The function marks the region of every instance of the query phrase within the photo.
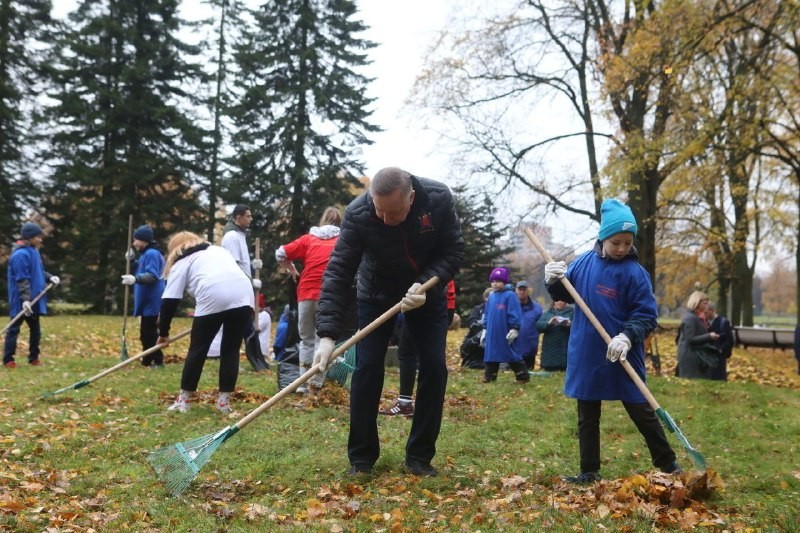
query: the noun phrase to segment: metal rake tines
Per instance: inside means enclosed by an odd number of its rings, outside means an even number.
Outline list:
[[[173,496],[178,496],[187,489],[200,470],[209,460],[218,447],[234,432],[230,427],[226,428],[214,434],[207,435],[188,441],[165,447],[151,453],[148,460],[158,477]]]
[[[344,387],[347,386],[348,379],[355,369],[355,346],[351,346],[346,352],[335,359],[326,373],[326,378],[330,379],[335,381]]]

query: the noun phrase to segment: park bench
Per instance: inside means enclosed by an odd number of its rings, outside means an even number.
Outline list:
[[[752,347],[759,347],[785,350],[786,349],[792,349],[794,345],[794,330],[786,328],[763,328],[738,326],[734,328],[734,336],[735,344],[745,348]]]

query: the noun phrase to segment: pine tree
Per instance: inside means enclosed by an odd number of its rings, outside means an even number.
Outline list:
[[[91,303],[94,309],[108,311],[114,298],[120,296],[119,274],[123,271],[128,215],[132,213],[136,224],[150,223],[160,238],[177,229],[199,229],[202,217],[196,192],[190,188],[200,133],[179,105],[191,101],[184,89],[199,72],[182,58],[197,52],[176,38],[183,24],[177,15],[177,0],[109,0],[84,2],[69,16],[70,28],[59,44],[60,63],[52,70],[57,89],[51,96],[56,102],[47,116],[54,130],[50,157],[55,170],[45,203],[47,215],[53,223],[59,246],[51,255],[69,279],[70,299]]]
[[[491,196],[485,191],[468,190],[465,185],[453,188],[455,207],[460,219],[462,232],[465,242],[465,253],[464,262],[456,278],[458,293],[457,304],[461,315],[465,316],[473,306],[481,303],[483,292],[488,286],[488,275],[492,267],[497,266],[512,249],[499,243],[508,229],[497,222],[496,215],[496,206]]]
[[[31,199],[36,196],[36,191],[32,186],[31,172],[32,162],[25,149],[31,141],[31,111],[35,108],[37,96],[42,79],[41,64],[53,27],[53,22],[50,17],[51,4],[49,0],[0,1],[0,247],[10,243],[19,230],[23,208],[31,204]]]
[[[238,156],[234,162],[238,172],[226,193],[230,202],[242,201],[260,207],[254,226],[267,220],[270,225],[271,246],[299,236],[315,223],[326,205],[347,205],[352,198],[351,187],[359,185],[352,173],[361,171],[357,147],[371,143],[368,134],[379,130],[367,121],[370,113],[366,108],[372,100],[364,96],[364,87],[369,80],[353,70],[368,63],[364,51],[375,45],[355,35],[364,30],[364,25],[354,19],[356,7],[352,0],[279,0],[269,2],[252,12],[254,23],[235,46],[242,93],[230,111],[235,127],[234,143]]]

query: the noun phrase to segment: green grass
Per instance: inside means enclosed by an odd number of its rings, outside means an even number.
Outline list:
[[[455,351],[462,332],[452,333],[448,400],[435,463],[441,474],[438,478],[416,479],[401,470],[410,420],[381,417],[379,422],[382,452],[374,477],[354,480],[345,476],[348,416],[345,393],[331,388],[316,402],[294,396],[279,403],[221,446],[182,497],[169,497],[145,460],[151,450],[215,432],[235,422],[277,390],[275,372],[253,373],[243,357],[234,415],[226,419],[206,403],[197,404],[185,415],[165,411],[180,384],[181,364],[172,362],[162,371],[149,371],[134,363],[82,389],[39,401],[38,395],[84,380],[119,362],[121,318],[60,315],[43,319],[43,367],[28,367],[22,348],[18,353],[19,369],[0,371],[0,529],[19,531],[65,530],[74,531],[267,531],[279,528],[300,531],[371,531],[630,530],[677,529],[678,525],[658,525],[644,514],[602,518],[581,508],[571,509],[558,503],[572,494],[555,480],[578,471],[575,402],[562,395],[563,375],[536,377],[524,388],[514,384],[512,373],[503,373],[494,385],[479,384],[479,372],[457,368]],[[653,394],[728,485],[702,504],[726,518],[719,530],[797,531],[800,527],[800,395],[797,388],[767,386],[748,382],[703,382],[651,377],[648,382]],[[648,450],[620,404],[604,403],[602,426],[603,478],[620,478],[650,470]],[[199,390],[215,392],[217,363],[208,361]],[[768,358],[778,371],[792,374],[795,360],[778,352]],[[128,322],[128,354],[139,352],[138,325]],[[397,370],[387,371],[386,397],[395,399]],[[171,359],[186,352],[186,339],[166,350]],[[684,467],[692,466],[677,440],[669,436]],[[172,330],[175,334],[188,326],[188,319],[179,319]],[[505,483],[515,475],[524,479],[511,490]],[[737,350],[735,358],[745,361],[754,356]]]

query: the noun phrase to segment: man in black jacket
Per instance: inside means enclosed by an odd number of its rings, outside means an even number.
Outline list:
[[[442,183],[414,176],[398,168],[390,167],[379,171],[372,181],[368,191],[351,202],[344,215],[340,235],[325,272],[317,317],[317,333],[321,340],[314,362],[325,367],[341,332],[346,314],[348,292],[356,276],[358,319],[359,328],[363,328],[399,301],[420,361],[416,408],[406,448],[405,467],[414,475],[435,476],[438,472],[431,465],[441,424],[447,377],[445,345],[448,322],[445,287],[463,262],[464,243],[452,196],[448,188]],[[380,454],[377,425],[378,410],[384,379],[384,359],[395,322],[392,318],[358,343],[356,368],[352,378],[348,453],[351,475],[370,473]],[[439,277],[439,283],[425,294],[416,295],[417,288],[433,276]]]

